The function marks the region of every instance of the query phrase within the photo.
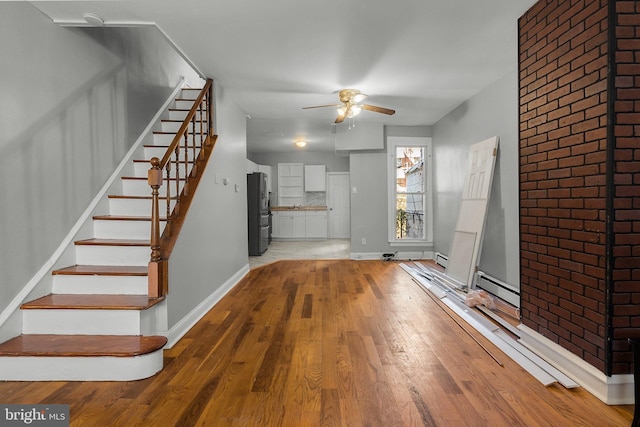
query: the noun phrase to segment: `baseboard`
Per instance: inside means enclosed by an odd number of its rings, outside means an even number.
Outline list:
[[[232,276],[201,303],[197,306],[188,314],[184,317],[165,334],[168,340],[168,342],[165,348],[171,348],[213,307],[236,285],[237,285],[244,276],[249,273],[250,269],[249,264],[247,264]]]
[[[517,326],[521,333],[520,342],[534,352],[578,383],[589,392],[608,405],[634,405],[634,379],[632,374],[626,375],[616,375],[609,377],[582,359],[542,335],[523,325]]]
[[[412,251],[398,252],[391,251],[387,252],[350,252],[350,259],[355,260],[380,260],[384,259],[383,255],[387,253],[393,253],[396,255],[390,259],[392,260],[401,260],[405,261],[420,260],[432,260],[434,257],[434,253],[431,251]]]

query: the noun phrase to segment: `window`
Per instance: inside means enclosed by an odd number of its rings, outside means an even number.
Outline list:
[[[389,187],[389,242],[404,245],[423,245],[432,243],[432,214],[431,191],[431,138],[389,137],[387,147],[389,159],[388,167]]]

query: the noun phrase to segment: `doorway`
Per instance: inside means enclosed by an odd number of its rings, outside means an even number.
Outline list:
[[[347,172],[328,172],[327,177],[328,188],[327,195],[328,223],[328,239],[343,239],[350,238],[350,174]]]

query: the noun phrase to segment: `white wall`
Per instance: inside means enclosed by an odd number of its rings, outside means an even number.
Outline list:
[[[225,95],[225,90],[216,84],[214,89],[216,101],[216,133],[219,137],[208,165],[196,193],[170,260],[169,270],[168,319],[171,328],[248,264],[247,208],[246,193],[246,126],[245,115],[233,101]],[[223,177],[229,180],[228,186],[223,184]],[[240,187],[236,193],[236,183]],[[220,178],[216,184],[216,175]]]
[[[388,241],[388,202],[387,165],[386,148],[382,150],[356,151],[351,152],[350,157],[351,187],[356,187],[357,192],[351,194],[351,252],[360,254],[373,253],[377,254],[391,252],[411,252],[430,251],[432,246],[414,247],[391,246]],[[386,145],[386,137],[392,136],[415,137],[431,137],[431,128],[427,126],[387,126],[385,130],[385,147]],[[362,238],[366,239],[366,243],[362,244]]]
[[[0,2],[0,169],[0,313],[51,256],[145,126],[184,74],[189,82],[199,79],[155,28],[130,28],[72,29],[57,26],[27,2]]]
[[[491,193],[489,209],[479,267],[484,272],[519,288],[519,256],[518,139],[518,85],[515,67],[516,56],[514,51],[514,68],[503,77],[472,98],[465,102],[433,126],[434,180],[435,250],[448,255],[458,213],[467,166],[468,149],[470,145],[496,135],[500,137],[499,150]]]

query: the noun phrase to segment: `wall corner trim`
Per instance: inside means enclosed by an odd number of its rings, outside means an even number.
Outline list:
[[[521,331],[520,342],[562,372],[573,379],[593,395],[608,405],[634,405],[634,379],[632,374],[607,376],[599,370],[582,359],[530,328],[521,324],[517,327]]]

